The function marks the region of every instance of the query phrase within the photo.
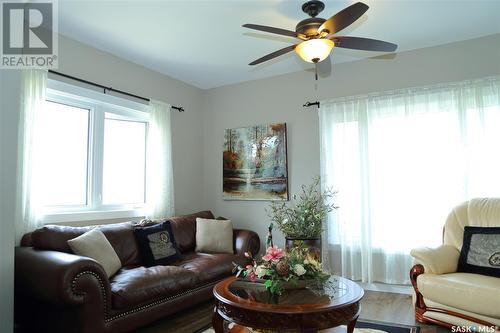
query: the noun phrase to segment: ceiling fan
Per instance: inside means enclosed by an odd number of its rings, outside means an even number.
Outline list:
[[[316,16],[326,7],[322,1],[313,0],[307,2],[302,5],[302,10],[310,16],[297,24],[294,31],[262,25],[250,24],[244,24],[243,27],[290,37],[299,38],[301,42],[281,49],[266,55],[250,63],[249,65],[256,65],[292,51],[294,50],[304,61],[317,64],[327,58],[334,46],[343,48],[372,51],[391,52],[397,50],[397,45],[392,43],[373,39],[359,37],[337,36],[335,34],[352,24],[368,10],[368,5],[358,2],[344,9],[326,20]]]

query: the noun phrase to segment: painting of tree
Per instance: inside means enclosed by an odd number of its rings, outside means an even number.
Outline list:
[[[224,134],[223,157],[223,199],[228,200],[288,200],[288,184],[286,138],[286,123],[277,123],[279,124],[261,125],[231,129],[226,129]]]

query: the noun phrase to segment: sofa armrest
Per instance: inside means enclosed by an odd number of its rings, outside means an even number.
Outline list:
[[[423,266],[425,273],[438,274],[443,274],[456,272],[460,253],[455,247],[447,245],[442,245],[436,248],[426,248],[428,247],[414,249],[410,251],[411,256],[415,259],[415,263]]]
[[[94,295],[106,302],[110,302],[110,285],[109,280],[101,265],[92,259],[85,257],[56,251],[36,250],[31,247],[15,247],[15,284],[16,292],[53,304],[83,304],[85,296]]]
[[[235,253],[242,255],[246,252],[250,252],[252,255],[256,255],[260,249],[260,239],[257,233],[249,230],[239,229],[234,229],[233,233],[234,247]]]

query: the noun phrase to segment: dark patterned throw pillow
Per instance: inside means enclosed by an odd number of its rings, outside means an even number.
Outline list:
[[[463,245],[461,250],[457,272],[463,272],[474,273],[496,277],[500,277],[500,227],[472,227],[466,226],[464,229]]]
[[[181,256],[174,238],[171,226],[169,220],[161,223],[149,226],[139,227],[134,228],[134,232],[139,245],[139,249],[145,265],[148,266],[163,265],[167,265],[181,258]]]

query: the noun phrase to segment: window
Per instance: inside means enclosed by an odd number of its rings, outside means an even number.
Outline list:
[[[40,140],[39,149],[39,173],[44,176],[40,178],[40,189],[45,189],[41,194],[41,205],[46,206],[84,206],[88,204],[88,167],[89,145],[89,128],[90,110],[60,103],[47,101],[44,117],[39,117]]]
[[[135,216],[142,215],[146,202],[146,149],[149,121],[149,113],[145,105],[54,81],[49,81],[49,87],[43,116],[37,118],[36,129],[40,144],[37,145],[36,164],[41,210],[47,222]]]
[[[341,99],[322,103],[320,108],[322,176],[325,185],[338,191],[338,204],[341,208],[330,217],[328,227],[329,233],[328,242],[341,253],[341,267],[343,275],[366,282],[408,283],[408,272],[413,261],[409,255],[411,249],[420,246],[439,246],[442,241],[442,228],[451,209],[465,200],[476,197],[500,197],[500,157],[495,153],[500,137],[500,86],[497,79],[488,79]]]
[[[103,204],[145,203],[145,169],[146,141],[147,123],[143,122],[118,119],[114,119],[112,114],[106,113],[105,123],[104,144],[103,192]]]

